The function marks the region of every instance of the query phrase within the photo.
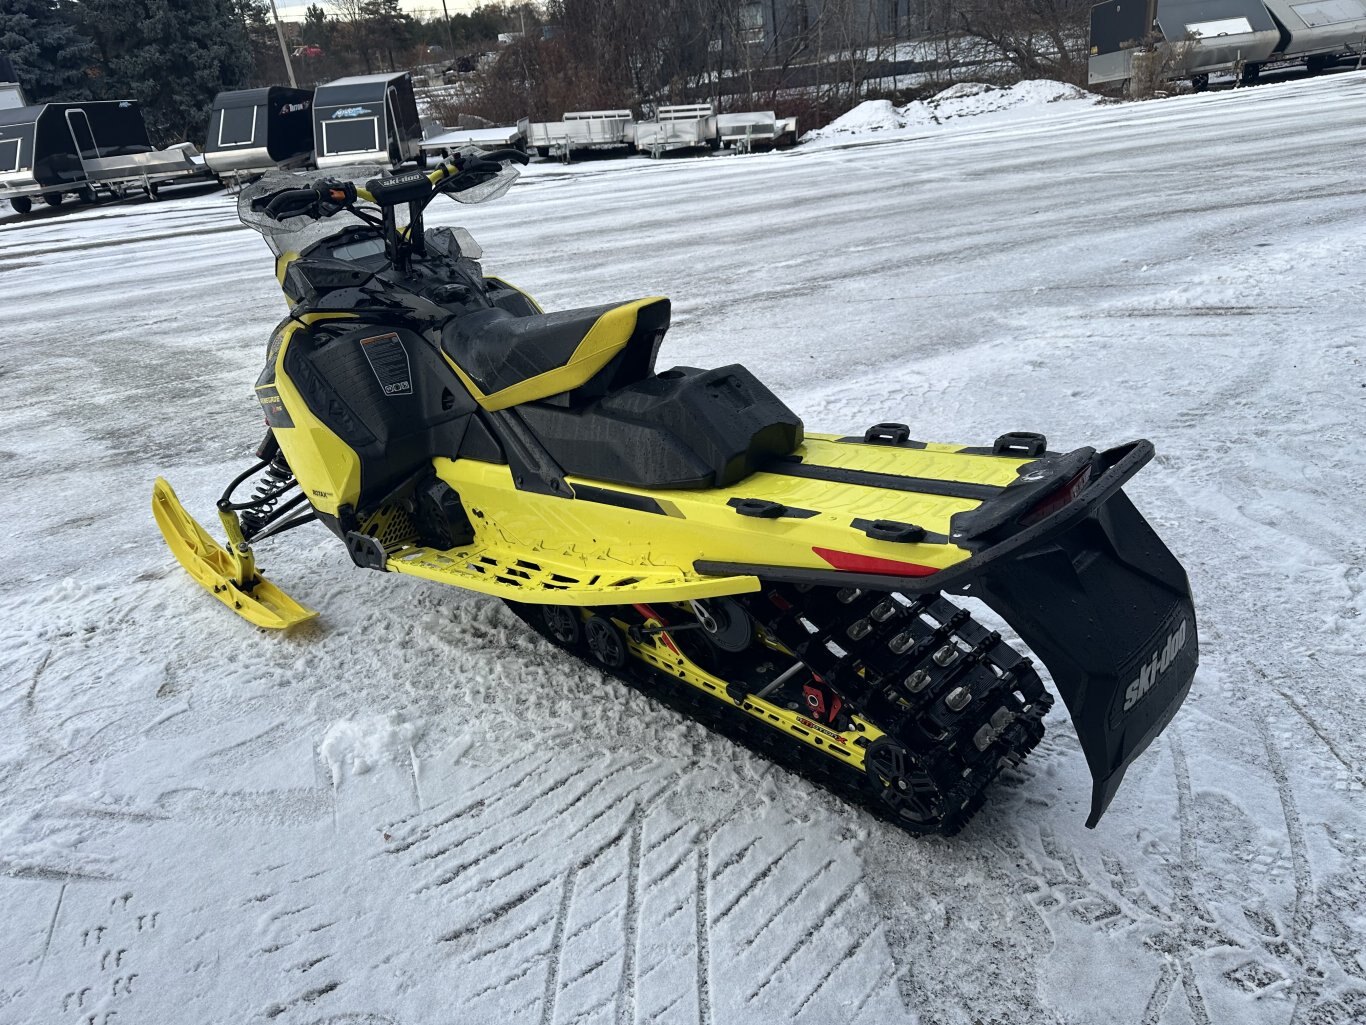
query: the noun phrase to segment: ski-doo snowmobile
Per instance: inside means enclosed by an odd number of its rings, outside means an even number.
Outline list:
[[[229,545],[214,542],[159,478],[152,497],[155,516],[175,556],[208,591],[255,625],[282,629],[315,616],[256,570],[252,545],[314,520],[335,532],[358,567],[409,575],[501,598],[544,639],[916,833],[954,832],[978,809],[989,781],[1038,745],[1052,700],[1033,662],[945,595],[977,597],[1002,617],[1046,667],[1067,706],[1094,779],[1088,826],[1106,810],[1127,767],[1166,725],[1187,695],[1197,663],[1196,621],[1185,571],[1120,489],[1154,454],[1149,441],[1055,453],[1039,433],[1007,432],[983,447],[918,441],[908,426],[887,421],[850,434],[815,434],[745,367],[654,369],[671,306],[660,296],[546,314],[528,294],[481,269],[481,249],[463,228],[423,228],[423,210],[437,195],[477,203],[504,193],[523,154],[465,152],[433,172],[407,171],[358,182],[324,174],[265,178],[239,195],[240,219],[266,236],[290,310],[271,336],[256,389],[269,429],[254,464],[229,484],[217,506]]]

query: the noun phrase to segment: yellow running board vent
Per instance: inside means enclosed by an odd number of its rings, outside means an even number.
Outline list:
[[[525,558],[526,554],[482,544],[443,551],[425,547],[411,547],[388,556],[386,569],[523,603],[591,606],[645,602],[671,602],[753,592],[760,588],[757,576],[707,576],[674,568],[652,568],[552,558],[538,552],[535,561]]]

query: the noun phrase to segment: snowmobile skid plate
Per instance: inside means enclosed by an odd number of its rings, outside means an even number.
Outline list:
[[[156,522],[176,559],[198,583],[228,607],[253,624],[268,629],[284,629],[316,617],[318,613],[299,604],[256,571],[250,549],[242,541],[235,552],[222,546],[186,511],[171,487],[163,478],[158,477],[154,484],[152,506]]]
[[[973,557],[949,569],[918,579],[823,571],[804,572],[778,567],[698,562],[696,569],[717,573],[745,573],[806,585],[844,586],[909,594],[935,591],[964,594],[982,600],[1004,618],[1048,668],[1072,718],[1094,782],[1088,826],[1094,827],[1116,793],[1127,767],[1167,725],[1188,694],[1199,658],[1194,609],[1186,572],[1120,488],[1153,456],[1152,444],[1142,440],[1096,455],[1088,482],[1065,505],[1000,541],[987,529],[979,539],[955,521],[954,540],[981,548]],[[999,517],[977,520],[1000,529]]]

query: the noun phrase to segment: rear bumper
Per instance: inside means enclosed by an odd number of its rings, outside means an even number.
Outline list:
[[[1137,441],[1094,456],[1092,479],[1072,502],[1024,529],[996,526],[989,533],[1016,532],[990,543],[960,564],[923,578],[698,562],[695,569],[705,573],[750,574],[769,580],[906,593],[950,592],[979,598],[1001,615],[1047,667],[1071,715],[1094,782],[1088,826],[1094,826],[1111,801],[1128,766],[1168,724],[1188,694],[1199,658],[1195,615],[1186,572],[1120,488],[1154,455],[1150,442]]]

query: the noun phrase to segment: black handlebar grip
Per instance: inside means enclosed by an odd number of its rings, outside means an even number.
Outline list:
[[[319,197],[313,188],[286,190],[273,196],[266,205],[264,211],[267,216],[277,220],[305,213],[316,203]]]
[[[529,162],[529,156],[524,152],[514,149],[505,149],[490,152],[481,156],[482,161],[512,161],[524,165]]]

